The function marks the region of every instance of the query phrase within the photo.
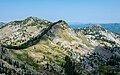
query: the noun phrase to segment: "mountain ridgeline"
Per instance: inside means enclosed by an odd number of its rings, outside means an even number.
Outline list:
[[[5,24],[4,27],[0,28],[0,74],[11,75],[120,75],[120,35],[113,33],[112,32],[107,30],[101,26],[96,25],[79,29],[72,29],[65,21],[61,20],[57,22],[52,22],[34,17],[29,17],[24,20],[18,21],[13,21]]]
[[[73,22],[72,24],[72,22],[68,23],[72,26],[71,27],[75,29],[87,27],[96,25],[101,26],[108,30],[113,31],[111,32],[116,33],[120,35],[120,23],[98,23],[94,24],[96,23],[91,23],[87,24],[77,23]]]

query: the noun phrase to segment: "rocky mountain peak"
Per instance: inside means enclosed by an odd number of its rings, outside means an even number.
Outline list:
[[[67,23],[67,22],[63,20],[60,20],[56,22],[55,21],[54,25],[58,25],[57,26],[62,28],[65,29],[71,28]]]
[[[96,25],[96,24],[88,27],[82,28],[85,29],[96,31],[102,31],[100,30],[104,31],[107,30],[100,25],[98,24]]]
[[[29,17],[28,17],[24,20],[29,21],[35,21],[40,20],[40,19],[36,17],[31,16]]]

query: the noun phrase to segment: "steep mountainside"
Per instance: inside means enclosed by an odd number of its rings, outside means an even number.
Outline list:
[[[81,32],[82,30],[83,34],[85,34],[87,37],[88,39],[89,37],[90,41],[96,41],[100,44],[101,43],[108,46],[119,45],[120,45],[120,36],[109,31],[105,29],[100,26],[90,26],[92,27],[87,27],[82,29]],[[96,45],[98,44],[94,43],[92,44]]]
[[[114,58],[118,59],[120,54],[120,36],[109,31],[99,26],[82,29],[73,30],[65,21],[61,20],[57,22],[53,23],[46,20],[42,20],[35,17],[28,17],[27,19],[19,21],[15,21],[8,23],[1,29],[0,30],[0,39],[1,43],[0,52],[1,59],[0,60],[0,73],[3,74],[10,74],[15,75],[13,74],[24,75],[74,75],[96,75],[103,74],[103,75],[107,73],[113,74],[113,67],[115,70],[115,74],[119,74],[120,71],[118,69],[120,61],[112,60],[112,58]],[[112,62],[115,61],[115,65],[118,65],[115,67],[114,65],[110,65],[110,62]],[[103,69],[107,67],[108,69],[110,66],[110,73],[107,69],[107,71]]]
[[[46,29],[50,26],[51,22],[50,22],[46,20],[41,20],[35,17],[28,17],[28,18],[22,21],[14,21],[7,24],[0,32],[1,38],[0,36],[1,42],[2,43],[6,46],[10,46],[8,45],[13,46],[17,46],[21,45],[31,39],[33,39],[39,35],[40,36],[44,31]]]
[[[104,74],[108,74],[119,75],[120,69],[119,70],[120,66],[119,67],[120,63],[120,36],[109,31],[100,26],[96,26],[98,25],[94,26],[88,27],[78,30],[80,29],[76,30],[76,32],[82,32],[89,40],[93,46],[94,46],[95,50],[94,52],[96,57],[94,58],[98,57],[101,59],[99,60],[98,58],[96,59],[93,60],[97,60],[100,65],[101,61],[105,63],[104,64],[102,63],[103,64],[99,66],[98,70]],[[91,58],[90,56],[89,59]]]

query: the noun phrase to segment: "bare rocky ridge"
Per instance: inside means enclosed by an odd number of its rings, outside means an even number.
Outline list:
[[[89,27],[82,29],[73,30],[65,21],[61,20],[57,22],[53,23],[46,20],[42,20],[35,17],[28,17],[27,19],[19,21],[15,21],[8,23],[1,29],[0,30],[0,35],[1,47],[0,51],[1,59],[0,70],[1,74],[6,74],[31,75],[65,75],[63,74],[70,75],[101,75],[110,74],[119,75],[120,59],[120,36],[109,31],[99,26]],[[3,66],[4,63],[7,66]]]

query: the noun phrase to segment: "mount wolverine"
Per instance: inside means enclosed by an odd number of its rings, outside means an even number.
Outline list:
[[[29,17],[24,20],[16,21],[12,21],[8,23],[0,23],[0,34],[0,74],[7,75],[120,75],[120,35],[107,30],[101,26],[96,25],[83,28],[79,29],[72,29],[65,21],[61,20],[54,22],[55,23],[46,20],[40,19],[36,17]]]

